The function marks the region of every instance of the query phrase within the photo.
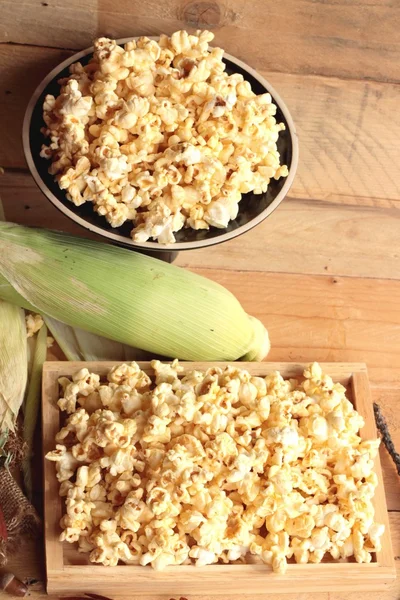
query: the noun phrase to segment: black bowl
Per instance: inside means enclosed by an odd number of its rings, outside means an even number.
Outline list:
[[[231,239],[247,231],[265,219],[280,203],[289,191],[296,172],[298,160],[298,141],[293,121],[287,108],[272,86],[253,69],[229,54],[223,55],[227,73],[240,73],[251,85],[253,91],[257,94],[270,93],[277,108],[277,121],[285,123],[286,131],[280,132],[278,144],[282,164],[288,165],[290,175],[277,181],[272,180],[266,193],[260,194],[248,193],[243,195],[239,205],[239,212],[237,218],[229,223],[225,230],[212,227],[208,230],[183,229],[175,234],[176,244],[164,245],[150,241],[142,243],[134,242],[129,235],[133,225],[130,221],[117,228],[112,228],[105,218],[99,215],[93,210],[92,203],[88,202],[78,207],[66,198],[66,192],[60,188],[48,171],[50,164],[48,160],[40,157],[41,145],[48,142],[39,130],[45,125],[42,115],[42,108],[45,96],[49,94],[57,96],[60,91],[59,79],[69,75],[69,66],[78,61],[85,64],[92,58],[93,48],[89,48],[72,56],[56,67],[47,75],[34,92],[26,110],[23,126],[23,146],[28,166],[39,188],[55,206],[71,219],[85,228],[119,245],[149,252],[173,252],[209,246]],[[124,38],[116,41],[121,45],[135,38]]]

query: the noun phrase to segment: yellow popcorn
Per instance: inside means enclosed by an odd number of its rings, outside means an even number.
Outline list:
[[[36,314],[28,313],[25,318],[27,334],[27,338],[32,337],[40,330],[44,323],[43,319],[42,318],[39,314]]]
[[[67,448],[63,445],[57,443],[55,451],[50,452],[46,455],[47,459],[56,462],[57,478],[61,483],[66,481],[70,479],[73,475],[78,465],[78,461],[74,457],[71,452],[67,451]]]
[[[44,133],[50,143],[42,147],[41,156],[51,160],[50,173],[55,175],[60,188],[66,190],[67,198],[77,206],[87,202],[115,228],[128,221],[133,223],[132,237],[137,243],[153,239],[163,244],[174,243],[176,233],[184,227],[197,229],[224,228],[237,216],[242,194],[253,191],[256,195],[267,191],[270,180],[288,176],[287,166],[281,164],[276,142],[284,125],[275,121],[276,108],[269,93],[257,96],[240,74],[226,75],[222,49],[208,47],[215,35],[207,31],[197,31],[195,36],[185,31],[177,31],[170,37],[161,34],[158,42],[143,36],[120,47],[112,39],[100,38],[95,41],[93,58],[85,67],[78,62],[70,67],[70,76],[62,80],[59,97],[47,95],[43,103]],[[180,194],[173,187],[182,185]]]
[[[211,367],[204,372],[195,370],[185,373],[176,359],[171,363],[152,362],[153,376],[144,373],[135,362],[113,367],[104,380],[84,368],[73,375],[72,379],[60,378],[61,396],[58,407],[69,415],[56,438],[56,449],[46,456],[56,464],[61,496],[65,497],[65,514],[61,521],[61,540],[78,544],[80,551],[90,553],[90,561],[112,566],[119,563],[148,565],[157,570],[173,565],[194,563],[199,566],[221,562],[245,561],[247,555],[254,554],[278,573],[283,573],[290,558],[301,564],[308,562],[319,563],[328,552],[334,559],[353,557],[359,562],[368,562],[379,548],[384,526],[375,522],[372,500],[377,483],[373,465],[380,440],[361,440],[357,432],[364,422],[345,395],[345,389],[323,373],[316,362],[306,369],[303,381],[285,380],[277,372],[258,378],[237,366]],[[194,40],[184,37],[182,43],[192,44]]]

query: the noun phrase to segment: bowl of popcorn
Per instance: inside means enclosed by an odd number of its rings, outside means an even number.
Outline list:
[[[179,30],[170,36],[132,38],[117,40],[98,38],[93,47],[76,54],[52,70],[37,88],[27,108],[23,129],[23,144],[28,165],[37,184],[50,201],[67,216],[85,228],[117,244],[149,251],[176,251],[207,246],[228,240],[247,231],[265,219],[282,201],[293,182],[298,160],[298,143],[294,125],[288,109],[270,84],[254,70],[221,49],[209,45],[215,35],[207,31],[198,31],[195,36]]]

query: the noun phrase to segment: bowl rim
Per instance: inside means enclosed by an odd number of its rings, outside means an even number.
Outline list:
[[[62,203],[51,191],[40,176],[33,158],[30,145],[30,131],[32,115],[39,98],[49,83],[61,72],[66,68],[94,51],[95,47],[91,46],[72,55],[52,69],[39,84],[32,95],[27,106],[24,117],[22,131],[22,139],[25,158],[30,171],[38,187],[57,209],[84,228],[127,248],[164,252],[187,250],[212,246],[232,239],[248,231],[259,224],[271,214],[279,205],[285,197],[290,189],[297,171],[299,156],[298,138],[295,126],[289,110],[279,94],[271,84],[254,69],[239,59],[224,51],[224,57],[235,65],[247,72],[266,88],[285,117],[292,144],[292,158],[288,175],[282,188],[272,202],[261,212],[247,223],[240,226],[233,230],[211,238],[196,241],[178,242],[171,244],[161,244],[157,242],[135,242],[126,236],[106,231],[81,217]],[[115,39],[117,44],[121,45],[133,40],[138,40],[141,36]],[[150,39],[158,40],[160,36],[145,36]]]

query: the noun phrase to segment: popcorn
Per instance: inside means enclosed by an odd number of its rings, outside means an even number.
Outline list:
[[[25,318],[27,334],[28,338],[32,337],[40,330],[44,323],[43,319],[40,314],[36,314],[28,313]]]
[[[284,380],[277,371],[265,377],[255,377],[236,366],[212,367],[203,372],[194,370],[184,373],[177,359],[170,364],[155,360],[151,364],[155,375],[151,377],[135,363],[117,365],[110,370],[105,381],[84,368],[74,374],[72,379],[60,378],[61,397],[58,404],[69,416],[56,438],[56,449],[46,456],[56,464],[61,496],[65,497],[65,514],[61,521],[61,540],[79,544],[79,551],[90,553],[91,562],[112,566],[119,563],[149,565],[157,571],[171,565],[193,563],[197,566],[246,560],[247,555],[254,554],[276,572],[283,574],[291,557],[298,563],[320,563],[327,553],[337,560],[354,556],[357,562],[369,562],[380,547],[384,526],[374,522],[373,494],[378,482],[372,465],[379,446],[379,440],[361,440],[357,433],[363,421],[345,395],[345,388],[333,382],[315,362],[304,371],[304,381]],[[184,36],[180,43],[192,44],[191,39]]]
[[[67,449],[64,445],[57,444],[55,450],[47,454],[46,457],[49,460],[56,462],[57,475],[57,479],[62,483],[68,480],[73,476],[76,469],[79,463],[74,457]]]
[[[242,193],[266,193],[270,180],[288,176],[288,168],[280,163],[277,141],[284,125],[275,121],[276,108],[269,93],[257,96],[240,74],[226,75],[222,49],[208,47],[215,35],[207,31],[197,31],[195,36],[185,31],[177,31],[170,38],[161,34],[158,42],[143,36],[120,47],[112,39],[100,38],[95,41],[93,57],[86,66],[76,63],[70,67],[70,77],[61,80],[60,96],[47,95],[43,104],[44,134],[50,142],[41,149],[40,156],[51,161],[50,173],[55,175],[60,188],[66,190],[66,197],[77,206],[91,202],[95,211],[106,218],[112,227],[119,227],[128,222],[133,222],[132,237],[139,244],[153,238],[162,244],[174,244],[176,233],[184,227],[196,229],[225,228],[237,217]]]

